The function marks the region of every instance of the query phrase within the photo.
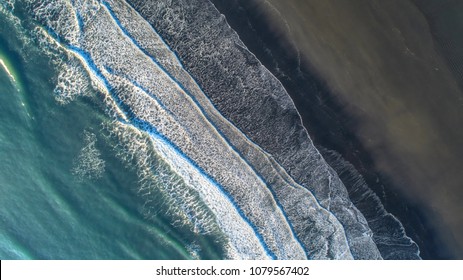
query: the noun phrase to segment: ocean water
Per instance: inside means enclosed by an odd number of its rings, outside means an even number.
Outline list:
[[[81,94],[86,96],[77,98],[67,104],[62,104],[56,92],[60,67],[36,44],[35,39],[24,27],[17,24],[15,18],[3,11],[0,15],[0,58],[4,66],[0,68],[0,165],[0,259],[158,259],[223,258],[220,237],[214,237],[214,234],[200,235],[184,224],[167,200],[153,194],[150,199],[160,201],[149,201],[140,190],[142,183],[134,165],[123,159],[105,127],[111,120],[104,111],[97,92],[87,86]]]
[[[1,258],[73,259],[345,259],[420,258],[418,245],[406,234],[399,220],[386,211],[361,178],[354,181],[367,203],[354,199],[332,166],[356,175],[354,168],[335,154],[328,162],[314,145],[290,96],[280,81],[250,51],[211,2],[204,0],[155,1],[33,0],[0,1],[2,78],[1,129]]]

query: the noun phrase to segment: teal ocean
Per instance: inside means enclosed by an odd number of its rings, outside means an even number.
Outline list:
[[[36,43],[26,26],[18,24],[19,10],[14,17],[3,9],[0,14],[0,104],[0,259],[162,259],[223,258],[219,236],[197,234],[189,227],[181,223],[169,203],[154,193],[147,198],[141,194],[137,169],[118,157],[118,151],[105,126],[110,120],[102,108],[97,93],[88,86],[82,96],[66,104],[58,102],[56,90],[59,73],[51,58]]]

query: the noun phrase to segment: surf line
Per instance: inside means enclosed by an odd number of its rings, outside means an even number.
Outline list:
[[[91,57],[86,51],[76,46],[70,45],[66,45],[56,32],[49,28],[45,28],[46,34],[60,46],[60,47],[69,52],[79,59],[92,78],[96,79],[98,85],[97,87],[109,93],[109,94],[118,106],[118,109],[123,115],[125,119],[119,120],[123,123],[130,124],[137,129],[162,140],[190,163],[197,171],[208,179],[230,202],[241,217],[250,227],[259,241],[265,252],[270,258],[275,259],[277,258],[275,254],[270,249],[258,229],[249,219],[244,213],[230,194],[195,162],[184,154],[179,148],[153,126],[148,122],[138,118],[128,105],[123,102],[114,92],[113,88],[102,72],[100,70]]]

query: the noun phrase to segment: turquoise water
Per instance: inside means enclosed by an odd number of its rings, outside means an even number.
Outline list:
[[[63,106],[56,101],[54,90],[56,86],[58,73],[48,56],[34,43],[24,45],[25,32],[13,24],[11,19],[0,12],[0,56],[6,67],[0,65],[0,259],[161,259],[222,258],[223,251],[220,244],[220,236],[211,234],[199,234],[178,221],[175,212],[161,194],[140,195],[140,185],[137,169],[121,159],[115,144],[105,127],[110,121],[102,108],[98,93],[88,89],[85,95]],[[86,158],[89,162],[83,163]]]

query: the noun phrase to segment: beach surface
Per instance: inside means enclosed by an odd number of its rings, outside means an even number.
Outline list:
[[[448,1],[310,1],[271,1],[235,1],[231,4],[226,4],[222,1],[214,1],[230,22],[246,43],[246,33],[240,34],[239,23],[230,17],[247,14],[243,10],[252,10],[255,17],[260,17],[260,27],[253,18],[241,23],[241,29],[267,29],[267,36],[279,42],[269,47],[267,38],[260,39],[265,43],[255,44],[253,52],[263,45],[262,53],[270,53],[275,49],[287,49],[286,65],[282,64],[281,55],[261,55],[268,58],[266,66],[273,69],[274,74],[284,76],[288,69],[294,73],[300,70],[301,76],[306,75],[305,68],[319,80],[316,88],[306,88],[306,95],[324,96],[317,106],[325,108],[317,112],[310,97],[306,97],[293,78],[285,85],[292,96],[303,118],[304,122],[316,144],[334,149],[356,165],[367,179],[373,168],[386,182],[376,192],[385,191],[395,197],[382,196],[385,206],[397,196],[407,205],[401,208],[390,204],[393,212],[407,211],[409,205],[417,208],[426,221],[415,222],[400,220],[412,231],[416,231],[416,238],[426,239],[423,244],[430,247],[433,241],[452,249],[446,252],[429,252],[429,258],[445,257],[462,257],[463,237],[462,197],[463,174],[459,171],[463,161],[463,131],[459,129],[463,120],[463,93],[461,89],[461,61],[457,47],[461,45],[456,32],[462,28],[458,18],[458,5]],[[319,121],[316,115],[323,115],[334,120]],[[351,138],[352,146],[342,138]],[[327,91],[329,94],[319,95],[318,91]],[[236,9],[235,14],[225,9]]]

